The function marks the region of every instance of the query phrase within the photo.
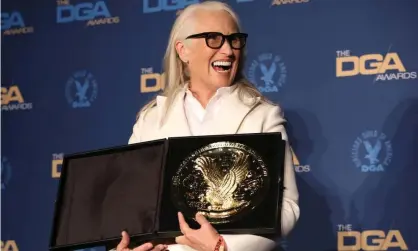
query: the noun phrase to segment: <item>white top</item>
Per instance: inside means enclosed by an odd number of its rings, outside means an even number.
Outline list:
[[[187,90],[184,102],[184,107],[185,113],[191,133],[191,134],[195,136],[215,134],[212,129],[210,122],[214,120],[222,105],[223,98],[231,92],[231,87],[220,87],[217,91],[213,97],[209,101],[205,110],[200,103],[193,95],[190,90]]]

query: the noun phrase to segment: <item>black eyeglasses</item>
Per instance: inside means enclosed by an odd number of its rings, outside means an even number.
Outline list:
[[[246,40],[248,36],[248,34],[244,33],[234,33],[229,35],[225,35],[219,32],[203,32],[205,33],[201,33],[188,36],[186,39],[197,38],[205,38],[206,44],[209,47],[213,49],[218,49],[222,47],[226,39],[228,41],[230,45],[233,49],[242,49],[246,44]]]

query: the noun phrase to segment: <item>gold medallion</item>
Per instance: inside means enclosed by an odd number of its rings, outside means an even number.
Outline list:
[[[171,189],[173,202],[177,209],[183,212],[186,217],[193,218],[197,212],[202,214],[213,224],[227,223],[235,221],[242,216],[254,210],[264,198],[268,190],[270,180],[266,165],[260,156],[253,150],[244,144],[232,142],[216,142],[208,145],[197,150],[189,155],[181,164],[173,176]]]

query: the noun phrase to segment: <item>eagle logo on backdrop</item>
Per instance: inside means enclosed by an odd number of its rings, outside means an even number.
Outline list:
[[[352,150],[352,158],[355,165],[363,172],[383,172],[390,163],[392,158],[392,147],[391,142],[384,133],[380,133],[375,130],[370,130],[362,133],[355,141]]]
[[[278,92],[281,87],[285,84],[287,75],[287,70],[285,65],[282,59],[279,55],[274,55],[271,53],[266,53],[259,55],[257,59],[252,61],[248,74],[249,80],[255,85],[260,92],[267,93],[274,92]]]
[[[98,86],[97,82],[94,77],[90,72],[84,70],[82,71],[77,71],[71,76],[67,82],[66,87],[66,97],[68,102],[72,108],[80,108],[91,107],[92,103],[97,97],[98,90]]]
[[[11,165],[9,161],[6,157],[2,157],[1,164],[1,190],[7,189],[6,188],[10,181],[11,177],[11,173],[12,169]]]

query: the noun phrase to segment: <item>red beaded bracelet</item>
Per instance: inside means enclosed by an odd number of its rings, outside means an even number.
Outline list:
[[[220,235],[219,234],[219,239],[215,247],[214,251],[224,251],[225,249],[225,243],[224,238]]]

